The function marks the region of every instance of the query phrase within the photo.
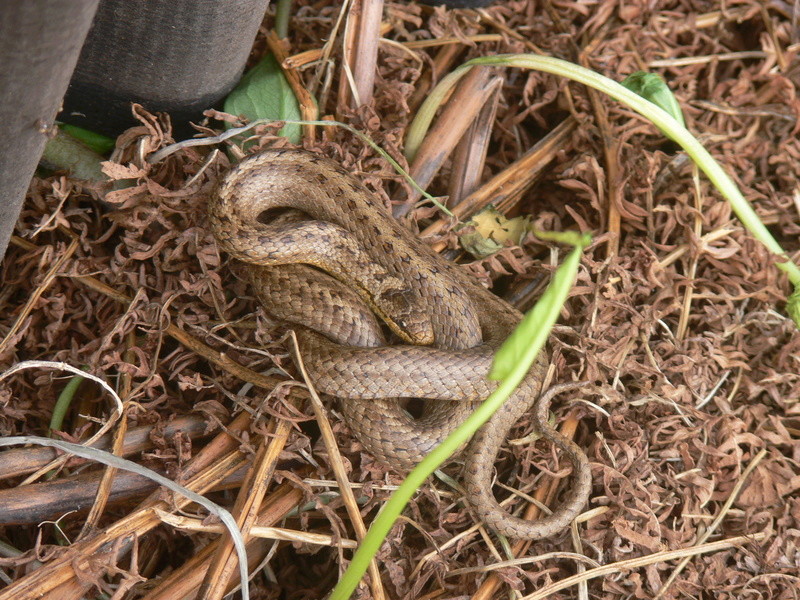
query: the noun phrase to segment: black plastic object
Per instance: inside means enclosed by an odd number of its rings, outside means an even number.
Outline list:
[[[59,119],[95,131],[113,136],[136,122],[131,115],[131,102],[138,102],[150,111],[169,112],[178,134],[190,134],[188,121],[199,118],[204,110],[218,103],[233,87],[240,77],[268,4],[268,0],[227,0],[223,1],[173,0],[102,0],[70,84]]]
[[[0,258],[3,257],[28,187],[74,68],[99,0],[0,0],[0,141]]]
[[[65,106],[57,119],[113,136],[135,123],[131,113],[131,102],[142,103],[148,110],[170,112],[177,136],[190,135],[189,120],[199,118],[203,110],[221,101],[239,79],[270,0],[0,0],[0,139],[5,140],[0,149],[0,259],[4,256],[19,210],[61,103]]]
[[[0,0],[0,138],[6,142],[0,148],[0,259],[3,256],[27,188],[46,141],[46,135],[63,96],[63,109],[57,119],[113,136],[135,123],[131,113],[131,102],[138,102],[151,111],[169,112],[177,138],[192,134],[188,121],[199,118],[203,110],[218,103],[231,90],[240,77],[269,0],[13,0]],[[486,6],[491,0],[427,0],[431,4],[443,4],[452,8]]]

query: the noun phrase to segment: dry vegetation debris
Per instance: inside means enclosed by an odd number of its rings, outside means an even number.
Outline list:
[[[566,120],[575,121],[512,203],[509,214],[531,214],[541,229],[577,228],[596,233],[552,346],[558,381],[587,380],[594,390],[557,410],[559,419],[569,414],[593,463],[594,487],[588,514],[574,534],[540,542],[518,555],[533,559],[486,572],[508,556],[494,538],[478,530],[453,489],[437,479],[420,491],[378,556],[387,598],[453,598],[510,589],[547,598],[580,598],[582,569],[609,567],[586,585],[593,598],[796,598],[800,578],[800,334],[780,312],[789,287],[766,251],[743,231],[724,202],[659,133],[614,103],[540,73],[495,70],[502,82],[482,183],[506,168]],[[296,375],[283,338],[218,251],[205,224],[204,204],[230,159],[202,148],[187,148],[152,166],[140,159],[170,141],[166,121],[139,110],[142,125],[123,134],[107,175],[130,184],[108,192],[58,174],[42,174],[33,181],[14,242],[2,264],[0,368],[31,359],[69,362],[113,382],[125,402],[128,428],[145,432],[133,455],[140,462],[185,481],[203,465],[228,461],[218,478],[241,482],[243,468],[264,444],[278,450],[260,523],[328,535],[334,547],[307,542],[252,542],[251,555],[270,559],[254,583],[257,598],[319,598],[334,585],[350,552],[334,545],[355,536],[310,409],[288,375]],[[299,69],[305,85],[317,89],[323,114],[336,114],[366,133],[399,160],[406,127],[431,84],[469,57],[536,50],[575,61],[616,78],[644,68],[662,73],[681,102],[689,125],[720,160],[787,251],[800,252],[800,73],[797,7],[781,1],[618,3],[604,0],[590,3],[505,1],[482,11],[451,11],[395,2],[386,4],[372,104],[353,111],[342,101],[341,53]],[[122,524],[141,535],[132,545],[119,542],[109,550],[80,535],[86,512],[62,515],[61,506],[81,491],[87,509],[102,471],[84,462],[68,461],[54,479],[20,485],[35,466],[14,470],[9,454],[0,492],[1,541],[26,553],[5,550],[0,562],[6,585],[43,573],[32,590],[59,593],[49,576],[83,591],[132,587],[125,597],[176,598],[199,584],[218,535],[179,533],[137,513],[136,500],[151,490],[139,479],[115,494],[92,524],[108,532]],[[44,434],[66,378],[39,368],[17,373],[0,384],[0,435]],[[560,253],[532,239],[468,267],[527,309]],[[346,132],[325,130],[315,148],[342,161],[386,201],[404,207],[410,190],[385,161]],[[364,454],[336,416],[330,419],[363,515],[368,523],[399,478]],[[338,3],[298,3],[289,43],[293,57],[318,57],[339,13]],[[560,469],[545,447],[510,445],[497,475],[530,493]],[[81,441],[93,430],[108,401],[97,388],[84,384],[68,414],[61,437]],[[62,534],[93,559],[77,577],[58,528],[42,521],[57,520]],[[211,481],[213,499],[231,506],[237,485]],[[237,438],[223,449],[206,441],[223,427]],[[435,210],[411,209],[409,222],[429,226]],[[434,193],[447,194],[450,164],[429,186]],[[455,249],[455,233],[441,226],[432,241]],[[191,420],[191,433],[166,433],[175,418]],[[259,134],[261,143],[280,143],[267,129]],[[374,582],[359,597],[381,594]],[[57,488],[59,478],[77,484]],[[457,463],[445,472],[457,478]]]

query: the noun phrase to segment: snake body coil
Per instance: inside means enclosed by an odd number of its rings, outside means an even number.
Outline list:
[[[470,414],[476,404],[497,386],[486,379],[494,351],[521,319],[520,313],[477,283],[461,269],[441,258],[395,221],[358,181],[334,162],[302,150],[270,150],[245,159],[227,175],[209,203],[210,224],[220,247],[242,262],[261,302],[272,316],[295,324],[306,368],[319,391],[342,398],[343,412],[352,430],[370,453],[389,465],[406,471],[417,463]],[[515,394],[474,436],[465,453],[465,486],[467,500],[478,517],[501,534],[530,540],[550,536],[564,529],[585,504],[591,485],[589,462],[580,448],[551,428],[547,421],[549,398],[539,396],[545,368],[543,357],[535,364]],[[511,427],[532,407],[535,430],[562,450],[573,465],[574,484],[563,504],[553,514],[533,522],[511,516],[498,505],[491,491],[494,461]],[[451,401],[429,402],[421,419],[413,419],[404,409],[398,398],[420,398]],[[387,345],[381,326],[374,313],[409,345]],[[294,212],[268,224],[261,221],[267,210],[288,209]]]

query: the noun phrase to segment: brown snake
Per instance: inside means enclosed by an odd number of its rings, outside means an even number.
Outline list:
[[[367,450],[386,464],[407,471],[449,434],[497,385],[486,379],[494,351],[522,318],[519,312],[480,285],[460,268],[444,260],[393,219],[359,182],[333,161],[302,150],[268,150],[245,159],[226,176],[208,205],[211,227],[220,247],[245,264],[245,271],[265,309],[274,317],[297,325],[298,339],[311,379],[320,391],[341,398],[346,421]],[[476,516],[500,533],[513,538],[537,539],[553,535],[566,528],[584,506],[591,488],[590,466],[583,451],[548,425],[550,394],[539,395],[547,358],[541,357],[509,400],[474,436],[465,453],[465,495]],[[545,439],[561,449],[572,464],[574,482],[564,502],[552,514],[532,522],[511,516],[497,503],[491,491],[495,459],[511,427],[533,406],[533,427]],[[422,398],[452,402],[429,402],[421,419],[413,419],[397,398]],[[408,345],[388,345],[375,314]],[[264,224],[265,212],[292,208],[293,215]]]

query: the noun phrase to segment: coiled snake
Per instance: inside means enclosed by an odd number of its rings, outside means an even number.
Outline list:
[[[494,351],[522,318],[519,312],[476,282],[460,268],[444,260],[394,220],[359,182],[333,161],[302,150],[267,150],[244,160],[225,177],[208,205],[211,227],[220,247],[244,264],[244,269],[265,309],[276,318],[295,324],[306,368],[318,390],[342,399],[343,413],[352,430],[368,451],[385,463],[402,470],[411,468],[449,433],[497,386],[486,379]],[[476,516],[498,532],[513,538],[538,539],[564,530],[585,504],[591,485],[589,462],[582,450],[548,425],[549,396],[540,394],[546,359],[540,358],[511,398],[474,436],[465,452],[465,495]],[[533,406],[533,425],[541,436],[562,450],[573,466],[573,485],[561,506],[550,515],[532,522],[511,516],[496,501],[491,490],[494,462],[510,428]],[[411,418],[397,398],[431,399],[421,419]],[[406,345],[387,345],[380,321],[405,341]],[[290,209],[294,212],[269,223],[262,222],[276,209]]]

